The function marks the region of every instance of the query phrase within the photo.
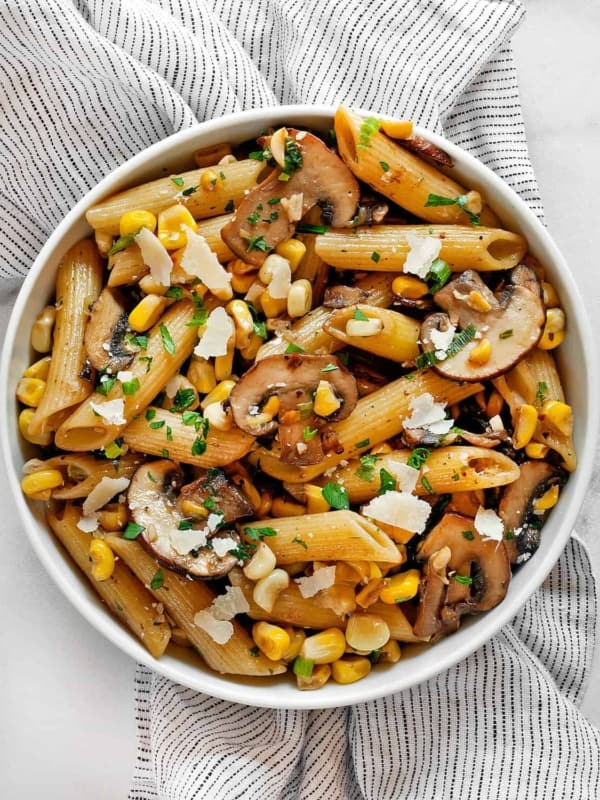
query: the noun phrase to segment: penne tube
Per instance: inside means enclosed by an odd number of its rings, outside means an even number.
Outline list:
[[[77,451],[99,449],[116,439],[134,416],[141,414],[165,385],[179,370],[184,361],[190,356],[197,341],[197,328],[189,325],[194,315],[195,306],[191,300],[183,299],[169,307],[161,319],[148,334],[147,348],[138,352],[128,370],[131,374],[130,383],[135,380],[139,384],[133,393],[124,394],[120,380],[116,381],[104,398],[98,392],[88,398],[76,411],[64,421],[56,433],[55,442],[60,449]],[[122,407],[117,414],[111,416],[123,422],[113,422],[101,416],[98,410],[106,402],[121,401]]]
[[[299,467],[290,465],[281,461],[276,446],[269,450],[261,446],[248,455],[252,464],[260,463],[261,470],[271,476],[290,483],[304,483],[334,468],[342,461],[357,457],[377,444],[400,434],[402,430],[402,421],[410,412],[409,405],[411,400],[423,393],[431,393],[437,402],[443,401],[450,405],[457,403],[484,389],[481,383],[459,383],[446,380],[432,370],[426,370],[402,377],[360,399],[352,413],[345,419],[330,426],[339,444],[335,453],[328,453],[323,463]]]
[[[504,454],[490,449],[468,446],[449,446],[433,449],[419,471],[414,493],[421,496],[486,489],[511,483],[519,479],[519,466]],[[359,459],[351,459],[346,466],[340,466],[326,478],[322,476],[313,480],[316,485],[323,486],[329,481],[340,484],[347,490],[350,503],[355,504],[367,502],[378,495],[380,487],[379,473],[382,468],[395,477],[395,468],[399,464],[406,464],[412,451],[405,449],[379,455],[372,469],[365,469]],[[301,484],[287,487],[292,495],[302,502],[304,498]]]
[[[278,337],[264,344],[260,349],[255,360],[260,360],[267,356],[285,353],[287,348],[291,343],[308,353],[333,353],[345,347],[342,342],[325,332],[324,326],[333,313],[332,309],[319,306],[291,325],[284,337]],[[391,273],[377,273],[358,280],[355,285],[368,293],[366,302],[373,306],[386,306],[390,304],[393,298],[391,284],[396,275]]]
[[[77,565],[90,581],[94,589],[106,604],[137,637],[155,658],[159,658],[165,650],[170,640],[170,628],[162,613],[158,612],[154,598],[123,561],[116,560],[113,573],[107,580],[97,581],[91,576],[92,562],[89,555],[89,548],[93,535],[82,531],[77,527],[80,517],[80,510],[68,503],[60,513],[56,508],[50,508],[47,512],[46,518],[50,527]]]
[[[346,346],[352,346],[400,363],[416,358],[420,351],[418,343],[421,328],[420,323],[413,318],[393,310],[360,304],[355,306],[334,311],[323,326],[326,333],[341,341]],[[349,323],[366,323],[368,319],[378,321],[381,327],[380,331],[373,335],[351,335]],[[357,313],[361,319],[356,319]]]
[[[161,587],[152,591],[156,599],[163,604],[169,615],[212,669],[223,674],[266,676],[282,673],[285,669],[281,662],[268,660],[261,652],[253,656],[254,644],[248,633],[237,619],[231,620],[234,630],[232,637],[224,644],[218,645],[207,632],[193,623],[196,612],[209,607],[217,595],[205,582],[189,580],[162,566],[163,579]],[[109,535],[104,539],[144,585],[149,585],[159,566],[138,542],[127,540],[119,536]]]
[[[168,458],[175,461],[207,468],[228,465],[238,460],[248,453],[255,442],[255,438],[235,427],[225,432],[210,426],[206,437],[192,424],[186,425],[181,414],[158,408],[152,407],[154,414],[150,422],[144,415],[140,415],[129,424],[122,434],[125,444],[137,451]],[[205,442],[207,448],[202,451]]]
[[[316,237],[315,249],[317,254],[330,265],[338,269],[378,271],[403,270],[410,247],[406,235],[438,238],[441,242],[440,258],[447,262],[453,271],[472,269],[480,272],[509,269],[518,265],[527,251],[527,243],[524,237],[512,232],[494,228],[459,225],[381,225],[358,228],[354,233],[338,230],[332,230]]]
[[[130,477],[143,462],[145,458],[140,454],[125,454],[115,460],[101,460],[89,454],[72,453],[51,458],[40,463],[39,469],[56,469],[63,473],[65,481],[64,485],[52,490],[52,498],[58,500],[71,500],[87,497],[94,487],[105,477],[115,478]]]
[[[318,561],[363,560],[394,564],[402,564],[403,558],[393,541],[374,524],[351,510],[340,510],[317,514],[310,514],[299,516],[264,519],[257,523],[240,524],[240,530],[245,534],[254,528],[270,528],[277,533],[269,538],[269,547],[275,553],[278,564],[290,564],[305,560]]]
[[[316,243],[318,238],[315,234],[303,233],[297,233],[296,238],[306,246],[306,252],[294,275],[294,280],[301,279],[308,279],[312,286],[312,308],[319,306],[322,302],[329,271],[329,265],[316,253]],[[316,224],[320,224],[321,218],[321,209],[317,205],[303,217],[305,222]]]
[[[422,643],[424,640],[416,636],[410,623],[402,610],[401,605],[395,605],[387,604],[379,601],[368,607],[368,612],[380,617],[387,623],[390,630],[390,638],[399,641],[406,643]]]
[[[217,173],[218,179],[206,189],[201,182],[201,176],[208,168],[194,170],[179,174],[177,183],[170,177],[161,178],[152,182],[131,188],[112,196],[90,208],[86,214],[87,222],[95,229],[102,229],[118,236],[120,218],[126,212],[138,209],[143,209],[156,215],[166,208],[177,203],[185,205],[196,220],[222,215],[226,212],[226,207],[232,202],[236,207],[245,195],[246,191],[254,187],[263,168],[262,162],[246,159],[219,166]]]
[[[339,153],[351,171],[374,189],[421,219],[440,224],[469,224],[469,217],[458,204],[427,206],[428,196],[433,195],[453,199],[462,196],[467,196],[467,207],[470,212],[480,214],[482,210],[482,199],[477,191],[469,191],[436,168],[399,145],[378,130],[370,133],[366,142],[361,137],[361,127],[364,121],[361,116],[341,106],[336,112],[334,125]],[[480,220],[487,225],[497,224],[496,216],[487,208],[485,218]]]
[[[90,240],[82,240],[74,245],[63,257],[58,269],[56,284],[56,318],[52,354],[46,388],[29,426],[30,433],[36,436],[56,429],[72,407],[80,403],[94,391],[92,379],[81,377],[86,361],[84,334],[91,306],[98,297],[102,287],[103,267],[95,244]]]

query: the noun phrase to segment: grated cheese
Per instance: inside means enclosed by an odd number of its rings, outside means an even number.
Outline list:
[[[431,511],[431,506],[426,502],[406,492],[389,491],[382,495],[377,497],[370,501],[362,510],[363,515],[380,522],[388,524],[416,533],[423,533]]]
[[[210,248],[204,236],[195,232],[189,227],[184,225],[183,228],[186,234],[187,240],[180,263],[181,268],[187,275],[199,278],[206,287],[212,292],[230,289],[231,277],[220,263],[216,255]]]
[[[82,507],[83,515],[88,516],[105,505],[117,494],[125,490],[130,485],[130,479],[125,477],[114,478],[103,476],[90,493],[84,502]]]
[[[200,357],[207,359],[211,357],[222,356],[227,354],[227,346],[230,339],[234,334],[235,330],[233,321],[229,316],[223,307],[219,306],[209,313],[205,328],[198,345],[194,348],[194,354]]]
[[[142,227],[134,238],[137,245],[139,246],[144,264],[150,268],[150,273],[152,278],[155,282],[164,286],[170,286],[170,277],[172,269],[172,261],[167,250],[160,241],[149,229]]]
[[[218,644],[224,645],[233,636],[234,630],[232,623],[226,620],[218,620],[207,610],[198,611],[194,616],[194,624],[203,630]]]
[[[251,609],[240,587],[227,586],[224,595],[218,595],[213,601],[209,610],[216,620],[229,620],[234,618],[238,613],[246,613]]]
[[[120,382],[128,382],[132,380],[133,378],[133,373],[130,371],[118,371],[116,377]]]
[[[446,331],[441,331],[433,328],[430,332],[430,339],[436,351],[436,357],[441,358],[438,354],[439,352],[443,352],[445,358],[447,349],[451,343],[456,333],[456,326],[450,324]]]
[[[124,401],[121,397],[110,401],[100,402],[91,401],[90,404],[94,412],[103,418],[109,425],[124,425],[127,421],[124,417]]]
[[[223,515],[220,513],[209,513],[207,520],[207,527],[210,532],[213,533],[219,528],[223,521]],[[237,543],[234,543],[234,548]]]
[[[494,415],[489,421],[490,426],[493,432],[497,433],[505,430],[502,419],[501,419],[500,415]]]
[[[492,540],[501,542],[503,538],[504,530],[503,522],[493,509],[485,509],[480,505],[474,519],[474,526],[478,533],[483,537],[484,541]]]
[[[422,237],[407,231],[405,237],[410,249],[409,249],[404,266],[404,272],[412,273],[425,280],[433,262],[439,255],[442,244],[441,239],[429,236]]]
[[[444,435],[450,432],[450,431],[454,425],[454,419],[444,419],[437,422],[431,424],[427,426],[427,430],[434,434],[440,435]]]
[[[435,402],[433,396],[429,393],[424,393],[411,399],[409,404],[409,408],[412,412],[411,416],[404,420],[402,424],[405,429],[413,429],[422,428],[445,419],[445,413],[446,403],[442,402]]]
[[[78,522],[76,527],[80,530],[86,533],[93,533],[98,529],[99,523],[98,517],[95,513],[89,514],[91,515],[82,516]]]
[[[419,474],[419,470],[412,467],[402,462],[391,460],[386,461],[386,468],[398,482],[398,486],[400,491],[410,494],[415,488]]]
[[[279,257],[269,256],[269,264],[271,271],[271,279],[268,287],[270,296],[274,299],[280,299],[287,298],[291,284],[291,271],[289,263],[286,259]]]
[[[335,565],[314,570],[313,575],[294,579],[299,587],[300,593],[304,599],[312,597],[322,590],[331,587],[335,582]]]
[[[281,206],[285,211],[291,223],[297,222],[302,218],[303,212],[303,193],[292,194],[290,198],[282,197],[280,201]]]
[[[173,527],[166,530],[162,529],[161,533],[166,532],[171,548],[181,555],[187,555],[193,550],[205,546],[207,542],[207,532],[205,528],[198,530],[191,529],[187,530],[181,530]]]
[[[212,538],[212,543],[213,549],[217,556],[222,557],[237,547],[238,543],[237,541],[230,537],[224,537],[220,538]]]

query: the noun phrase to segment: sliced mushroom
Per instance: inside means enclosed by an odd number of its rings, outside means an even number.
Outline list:
[[[446,434],[435,434],[427,428],[403,429],[402,440],[407,446],[412,448],[420,446],[435,447],[442,445],[447,446],[463,440],[474,446],[489,449],[496,447],[509,438],[507,430],[495,431],[490,429],[482,433],[472,433],[461,428],[460,433],[452,430]]]
[[[426,567],[421,589],[421,601],[424,605],[423,610],[419,608],[415,633],[420,636],[445,634],[457,630],[462,615],[478,613],[492,609],[504,598],[510,581],[510,565],[505,549],[494,540],[486,540],[475,530],[471,519],[457,514],[447,513],[425,538],[417,554],[418,560],[431,560],[444,548],[449,548],[451,554],[447,563],[448,575],[448,585],[445,593],[441,592],[437,580],[430,586],[431,570]],[[464,582],[456,581],[456,576],[464,578]],[[432,613],[437,602],[437,614]]]
[[[261,265],[267,254],[281,242],[293,235],[296,223],[309,209],[318,204],[327,209],[329,224],[340,228],[351,224],[359,198],[359,187],[356,179],[338,156],[326,147],[320,139],[308,132],[289,129],[287,135],[299,149],[302,157],[302,165],[291,174],[288,180],[281,180],[283,169],[275,168],[263,182],[249,192],[239,206],[232,220],[225,225],[221,232],[222,239],[237,256],[248,264]]]
[[[246,496],[226,475],[221,469],[212,468],[205,471],[191,483],[182,487],[177,500],[177,506],[183,515],[186,516],[184,502],[193,503],[208,510],[218,510],[222,516],[223,522],[227,524],[242,518],[252,516],[253,509]]]
[[[300,465],[319,463],[324,459],[324,435],[327,423],[347,418],[355,406],[359,397],[355,378],[334,355],[291,354],[269,356],[258,362],[245,373],[232,390],[229,401],[235,422],[242,430],[255,436],[266,436],[274,434],[278,429],[281,448],[280,458],[291,464]],[[339,407],[325,416],[316,413],[314,407],[315,393],[321,382],[327,382],[332,393],[339,403]],[[272,401],[273,396],[277,398],[277,403]]]
[[[422,137],[416,135],[406,139],[399,139],[395,142],[408,150],[426,158],[436,164],[450,168],[454,166],[452,159],[446,152],[439,148],[431,142]]]
[[[385,201],[374,199],[363,199],[358,207],[355,222],[356,225],[368,225],[379,224],[383,222],[389,210],[389,206]]]
[[[504,524],[506,533],[504,542],[510,561],[515,564],[522,563],[529,559],[539,546],[540,532],[549,510],[536,513],[533,507],[534,501],[545,493],[551,486],[564,484],[566,477],[564,471],[555,466],[544,461],[534,460],[523,463],[520,467],[520,479],[505,487],[499,504],[498,513]]]
[[[133,476],[128,491],[128,507],[134,522],[142,528],[138,539],[158,561],[171,569],[199,579],[219,577],[226,574],[237,564],[238,557],[229,551],[220,557],[214,549],[214,542],[219,539],[226,539],[232,550],[240,542],[239,536],[234,529],[220,529],[225,519],[216,513],[223,489],[214,498],[216,507],[213,520],[209,514],[208,520],[190,521],[178,508],[178,493],[183,481],[183,472],[177,463],[167,460],[159,460],[140,467]],[[191,496],[198,490],[192,489]]]
[[[460,348],[455,354],[438,361],[434,365],[436,370],[445,377],[461,381],[478,381],[495,377],[507,371],[536,345],[541,335],[545,319],[545,313],[539,281],[531,268],[521,265],[512,270],[509,281],[496,297],[474,271],[468,270],[462,273],[434,295],[435,302],[447,312],[434,314],[426,318],[421,329],[421,339],[424,351],[438,351],[432,340],[432,331],[446,331],[451,324],[456,325],[462,331],[472,324],[476,331],[476,338]],[[488,358],[482,361],[475,350],[484,338],[491,344],[491,352]]]
[[[134,357],[134,353],[126,347],[125,336],[130,331],[126,306],[123,294],[117,289],[105,287],[93,305],[90,317],[84,334],[84,346],[90,363],[98,370],[109,370],[113,372],[125,369],[130,365]]]
[[[360,303],[368,303],[369,299],[369,295],[368,291],[358,286],[336,285],[327,287],[324,294],[323,305],[329,308],[344,308],[356,305]]]

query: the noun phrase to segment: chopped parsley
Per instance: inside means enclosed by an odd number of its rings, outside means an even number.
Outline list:
[[[122,382],[121,386],[124,395],[131,396],[135,394],[140,388],[140,384],[139,379],[134,377],[132,380],[128,381]]]
[[[166,325],[162,322],[159,327],[161,337],[164,350],[170,355],[174,355],[176,350],[174,341],[173,340]]]
[[[513,336],[513,329],[507,329],[499,334],[499,338],[501,339],[505,339],[509,338]]]
[[[110,391],[116,382],[116,378],[104,374],[100,376],[100,380],[99,384],[95,388],[95,392],[102,395],[107,396]]]
[[[108,252],[108,255],[111,256],[125,249],[133,244],[137,235],[140,231],[141,227],[136,231],[119,237],[114,243]]]
[[[388,163],[384,161],[380,161],[379,164],[385,174],[387,172],[390,170],[390,167]]]
[[[378,263],[379,262],[381,257],[379,253],[374,251],[375,252],[372,252],[370,257],[371,259],[374,263]]]
[[[284,354],[305,353],[306,351],[301,347],[293,343],[289,343],[284,352]]]
[[[472,226],[481,226],[479,215],[472,212],[467,208],[468,199],[467,195],[460,195],[454,198],[450,198],[433,194],[429,194],[424,207],[428,207],[457,205],[463,210],[468,217]]]
[[[149,421],[153,420],[156,415],[156,410],[153,408],[148,408],[145,413],[145,419]]]
[[[256,225],[260,218],[260,212],[256,209],[251,215],[246,218],[248,222],[252,225]]]
[[[308,223],[299,223],[296,227],[296,232],[300,233],[317,234],[324,234],[328,232],[328,227],[323,225],[316,225]]]
[[[149,427],[154,430],[162,428],[165,424],[165,420],[157,420],[159,421],[154,421],[150,423]]]
[[[312,429],[308,426],[305,426],[303,430],[302,437],[305,441],[310,441],[315,438],[318,433],[318,429]]]
[[[133,522],[129,522],[123,532],[123,536],[125,539],[132,540],[136,539],[145,529],[144,527],[137,524]]]
[[[325,373],[326,373],[338,370],[338,367],[334,364],[329,364],[320,370],[320,372]]]
[[[131,334],[126,337],[129,344],[135,347],[138,347],[143,350],[147,350],[148,340],[148,334]]]
[[[166,459],[169,459],[170,456],[169,451],[167,448],[162,448],[161,453],[162,457]]]
[[[508,530],[505,535],[505,539],[508,540],[512,540],[514,537],[514,531],[512,530]]]
[[[367,117],[362,121],[359,131],[359,142],[356,149],[367,149],[370,145],[370,141],[372,134],[378,132],[381,126],[381,120],[373,117]]]
[[[304,540],[297,536],[296,536],[292,539],[292,543],[296,543],[302,547],[306,550],[308,549],[308,545],[307,544]]]
[[[473,581],[472,577],[458,574],[456,574],[452,577],[454,581],[460,584],[466,585],[470,585],[474,582]]]
[[[250,159],[260,161],[268,161],[272,159],[272,155],[271,151],[269,147],[265,147],[263,150],[250,152],[248,156]]]
[[[286,137],[284,147],[284,171],[277,177],[281,181],[288,181],[293,173],[295,172],[303,166],[303,159],[301,151],[296,142],[290,137]]]
[[[368,454],[360,457],[360,462],[361,466],[356,470],[355,474],[361,479],[369,482],[373,480],[375,467],[379,459],[378,455]]]
[[[322,496],[329,504],[333,508],[338,510],[349,509],[350,506],[348,493],[346,489],[338,484],[330,481],[321,490]]]
[[[153,357],[149,356],[141,356],[139,359],[140,362],[145,362],[146,364],[146,374],[150,371],[152,362],[153,361]]]
[[[379,472],[380,482],[380,487],[377,495],[382,495],[389,491],[396,491],[396,480],[385,468],[381,468]]]
[[[368,439],[362,440],[354,445],[355,449],[361,449],[370,445],[370,439],[366,438]]]
[[[540,404],[543,404],[545,400],[547,395],[548,389],[547,383],[545,381],[541,381],[537,383],[536,398]]]
[[[363,313],[357,306],[354,310],[354,311],[352,319],[362,321],[367,321],[369,320],[368,316]]]
[[[248,241],[247,252],[251,252],[253,250],[258,250],[264,252],[268,252],[273,249],[271,245],[269,245],[263,236],[257,236],[255,237],[251,237]]]
[[[452,274],[449,265],[442,259],[436,258],[432,263],[426,277],[429,287],[430,293],[433,294],[440,290],[448,281]]]
[[[156,572],[152,578],[150,582],[150,589],[154,591],[160,589],[163,585],[164,577],[162,569],[159,568]]]
[[[254,333],[258,336],[263,339],[267,339],[268,334],[266,327],[266,321],[262,320],[254,320],[253,327]]]
[[[196,401],[196,391],[192,388],[182,388],[177,391],[174,397],[171,411],[182,411],[188,408]]]
[[[411,453],[407,461],[407,465],[415,469],[420,469],[432,452],[428,448],[422,447],[416,447]]]
[[[474,324],[468,324],[461,332],[456,334],[446,350],[446,357],[450,358],[454,356],[470,342],[474,339],[477,332]],[[418,369],[424,369],[438,363],[439,360],[435,354],[435,351],[431,350],[420,354],[416,359],[415,363]]]
[[[472,531],[468,530],[463,530],[462,532],[462,536],[469,541],[474,541],[475,537]]]
[[[245,527],[244,532],[248,538],[253,541],[262,541],[266,537],[272,537],[277,536],[277,532],[275,529],[268,527],[252,528],[254,527]]]
[[[272,197],[274,198],[271,198],[266,202],[270,205],[275,205],[281,202],[281,198],[277,197]]]
[[[168,426],[166,428],[166,435],[167,441],[171,442],[173,441],[172,428]]]
[[[171,180],[174,185],[180,188],[184,186],[184,179],[185,178],[177,176],[179,177],[171,177]]]
[[[234,555],[238,560],[243,561],[250,559],[256,550],[256,548],[254,545],[247,543],[239,543],[236,547],[229,550],[228,553]]]
[[[428,493],[428,494],[433,495],[434,491],[430,483],[427,478],[425,476],[421,477],[421,483],[422,485]]]
[[[198,186],[191,186],[181,192],[182,196],[184,197],[188,197],[194,193],[198,191]]]
[[[201,456],[206,451],[207,445],[206,440],[197,436],[192,444],[191,451],[192,456]]]
[[[104,450],[104,454],[107,459],[113,460],[117,458],[126,451],[121,447],[123,439],[117,439],[105,446]]]
[[[188,518],[184,518],[179,521],[177,526],[178,530],[188,530],[192,529],[193,525],[193,523],[192,519]]]
[[[179,286],[171,286],[164,294],[165,297],[173,298],[177,300],[181,300],[184,295],[183,289]]]

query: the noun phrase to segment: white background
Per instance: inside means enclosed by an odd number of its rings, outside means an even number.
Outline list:
[[[0,563],[0,623],[3,644],[0,660],[0,795],[7,800],[73,800],[82,796],[90,800],[125,798],[135,753],[135,724],[133,708],[134,663],[96,633],[65,600],[41,568],[15,518],[12,502],[0,483],[0,504],[5,516]],[[548,225],[576,276],[594,328],[596,343],[600,341],[600,259],[598,241],[600,214],[600,111],[598,82],[600,75],[600,3],[596,0],[529,0],[527,17],[514,42],[531,154],[545,205]],[[592,550],[596,574],[600,573],[600,538],[598,532],[600,488],[596,479],[577,526]],[[593,677],[582,709],[596,724],[600,724],[600,656],[596,656]]]

